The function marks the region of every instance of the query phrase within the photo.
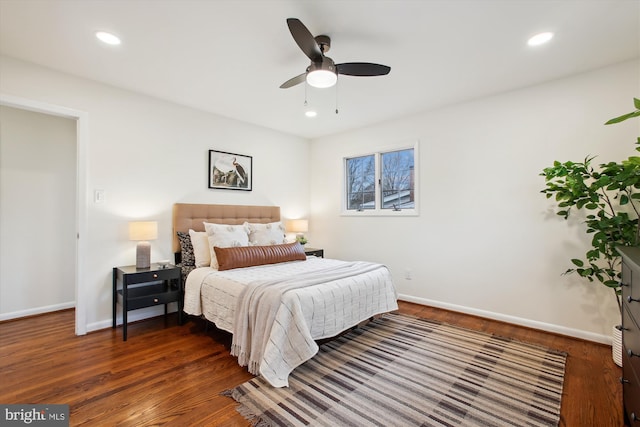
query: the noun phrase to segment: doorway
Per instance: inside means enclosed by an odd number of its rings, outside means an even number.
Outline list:
[[[67,166],[72,169],[71,174],[76,176],[65,179],[73,185],[67,191],[73,193],[66,196],[73,206],[67,213],[72,219],[64,219],[68,227],[66,262],[71,270],[66,273],[73,285],[73,291],[75,303],[75,335],[86,335],[86,312],[85,295],[86,291],[82,285],[86,234],[86,208],[87,204],[86,191],[87,113],[7,95],[0,95],[0,106],[13,108],[18,113],[11,117],[18,120],[25,111],[44,114],[44,123],[48,117],[55,123],[56,118],[70,119],[75,123],[65,124],[75,128],[75,135],[71,132],[73,140],[69,149],[76,152],[71,164]],[[22,224],[20,228],[30,227],[24,233],[25,241],[19,241],[19,247],[15,250],[20,250],[24,259],[17,264],[15,275],[6,276],[18,283],[22,272],[25,277],[33,272],[29,270],[42,270],[36,280],[47,282],[47,268],[41,258],[30,249],[46,243],[47,235],[41,231],[46,231],[48,216],[52,214],[44,209],[40,211],[40,220],[33,220],[28,225]],[[43,176],[31,176],[27,179],[32,182],[21,188],[27,192],[36,194],[25,194],[25,199],[30,198],[30,202],[19,202],[19,206],[32,211],[39,209],[38,200],[53,199],[47,192],[47,174]],[[7,228],[7,224],[2,225],[11,231],[13,241],[21,237],[18,231]],[[8,217],[16,219],[20,209],[14,206]],[[27,145],[20,148],[26,154],[34,148]],[[8,200],[17,200],[19,193],[9,195]],[[40,192],[36,181],[41,178],[43,182]],[[50,152],[51,159],[56,162],[54,152]],[[33,296],[33,289],[26,289]],[[38,300],[34,296],[35,304],[38,305]],[[55,303],[51,309],[56,309]],[[13,287],[20,284],[13,283]],[[63,298],[69,299],[68,295]]]

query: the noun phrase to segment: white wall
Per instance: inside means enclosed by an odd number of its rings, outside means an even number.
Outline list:
[[[76,156],[76,124],[74,120],[22,110],[0,106],[0,234],[2,238],[0,242],[0,317],[15,317],[14,313],[26,315],[49,310],[73,307],[75,303],[75,268]]]
[[[310,246],[323,247],[327,257],[376,260],[389,265],[403,297],[601,340],[618,320],[613,296],[601,286],[591,286],[574,276],[561,276],[572,257],[580,256],[589,245],[577,217],[567,224],[552,213],[553,206],[538,192],[545,186],[540,171],[555,160],[581,159],[588,154],[598,154],[601,161],[615,160],[634,154],[633,143],[640,132],[638,120],[606,128],[603,121],[632,109],[632,97],[639,94],[639,64],[635,61],[533,87],[417,115],[355,131],[313,141],[310,146],[305,140],[56,72],[6,57],[0,57],[0,93],[22,97],[87,112],[89,125],[87,188],[106,190],[106,204],[89,203],[86,275],[88,330],[109,326],[111,315],[111,267],[134,263],[135,244],[127,240],[127,221],[136,218],[159,220],[160,238],[152,243],[152,259],[171,258],[171,205],[178,202],[282,205],[284,218],[310,215]],[[325,173],[342,169],[342,157],[420,139],[420,216],[400,218],[357,218],[340,216],[341,173]],[[254,156],[254,192],[207,190],[207,152],[211,148]],[[412,269],[413,280],[404,279],[404,270]]]
[[[7,57],[0,57],[0,93],[69,108],[88,113],[89,140],[87,174],[89,231],[84,280],[79,284],[87,289],[87,330],[109,327],[111,320],[111,267],[135,263],[135,243],[128,241],[127,222],[132,219],[150,219],[159,221],[159,239],[152,242],[152,260],[172,258],[171,237],[171,210],[174,202],[280,205],[283,217],[295,217],[307,214],[309,202],[308,159],[308,144],[306,140],[156,99],[50,70]],[[253,156],[253,191],[207,190],[207,158],[209,148]],[[92,203],[95,189],[105,190],[106,202],[102,204]]]
[[[634,141],[640,133],[640,120],[630,121],[614,126],[603,126],[604,121],[633,109],[633,97],[640,95],[640,68],[638,62],[630,62],[528,88],[412,116],[366,128],[312,141],[311,151],[311,203],[310,234],[313,246],[323,247],[328,257],[375,260],[387,264],[391,270],[399,292],[407,299],[479,314],[606,342],[612,327],[619,319],[613,293],[600,285],[593,285],[572,275],[561,275],[570,265],[570,258],[581,257],[589,245],[577,216],[567,223],[553,213],[553,206],[539,191],[544,188],[544,179],[538,174],[555,160],[581,160],[587,155],[598,155],[598,161],[618,160],[634,154]],[[413,140],[420,140],[420,216],[399,218],[357,218],[340,216],[341,174],[325,172],[341,170],[343,157],[404,144]],[[406,269],[412,270],[413,280],[404,279]]]

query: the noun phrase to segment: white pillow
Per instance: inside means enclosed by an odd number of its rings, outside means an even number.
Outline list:
[[[208,239],[208,236],[206,232],[197,232],[191,229],[190,228],[189,233],[190,237],[193,248],[195,260],[195,267],[201,267],[210,266],[211,262],[211,258]]]
[[[258,223],[249,223],[249,241],[251,245],[258,246],[281,244],[285,243],[285,228],[282,222],[275,222],[266,224]]]
[[[249,246],[249,227],[247,222],[240,225],[214,224],[204,222],[205,228],[208,239],[208,247],[210,259],[210,266],[216,270],[218,267],[217,259],[213,247],[216,246],[222,248],[244,246]]]

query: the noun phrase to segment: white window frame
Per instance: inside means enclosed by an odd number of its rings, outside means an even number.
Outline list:
[[[416,141],[411,144],[387,147],[364,153],[359,153],[352,155],[343,157],[343,165],[341,185],[341,216],[387,216],[394,217],[419,216],[419,142]],[[382,154],[405,150],[413,148],[414,156],[414,208],[406,209],[402,209],[395,211],[392,209],[382,209],[381,173],[382,164],[381,159]],[[374,155],[375,181],[375,209],[364,209],[360,211],[351,209],[347,209],[348,205],[347,200],[347,160],[359,157],[371,156]]]

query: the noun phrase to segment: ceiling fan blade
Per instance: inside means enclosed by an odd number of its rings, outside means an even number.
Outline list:
[[[306,78],[306,73],[304,73],[292,78],[285,82],[279,87],[281,88],[289,88],[304,82]]]
[[[351,63],[347,63],[337,64],[336,67],[339,74],[355,76],[374,76],[385,75],[389,73],[391,68],[387,66],[378,64],[361,62],[353,62]]]
[[[320,62],[323,56],[322,52],[316,41],[311,33],[301,21],[295,18],[287,18],[287,24],[292,35],[295,41],[308,58],[315,62]]]

